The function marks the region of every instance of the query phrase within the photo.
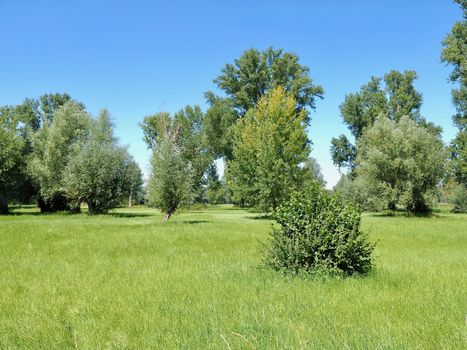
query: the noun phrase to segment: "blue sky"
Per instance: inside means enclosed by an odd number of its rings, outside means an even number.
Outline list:
[[[310,66],[312,79],[325,88],[325,99],[318,102],[308,133],[314,145],[312,155],[317,159],[330,186],[338,180],[338,174],[330,159],[329,146],[331,137],[347,132],[337,109],[346,94],[355,91],[373,75],[380,76],[392,69],[414,69],[420,75],[416,85],[424,96],[423,115],[444,128],[443,137],[446,143],[456,134],[450,119],[453,112],[450,95],[451,85],[446,81],[450,69],[439,62],[441,41],[462,12],[450,0],[410,1],[250,1],[111,1],[44,1],[0,0],[0,104],[18,104],[26,97],[37,97],[46,92],[66,92],[85,104],[94,115],[104,106],[109,109],[117,126],[116,133],[122,143],[129,145],[129,150],[147,174],[149,154],[142,140],[142,133],[138,125],[145,115],[161,111],[175,112],[187,104],[198,104],[206,108],[203,92],[216,89],[212,81],[219,73],[224,64],[240,56],[243,50],[253,47],[261,49],[271,46],[296,53],[303,64]]]

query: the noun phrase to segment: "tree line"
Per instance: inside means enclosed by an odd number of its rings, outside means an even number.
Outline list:
[[[269,48],[263,51],[249,49],[231,63],[225,65],[214,82],[222,95],[209,91],[204,94],[209,107],[205,112],[198,106],[187,106],[173,115],[163,112],[146,116],[141,124],[145,143],[152,152],[150,176],[145,187],[145,202],[162,209],[166,221],[181,206],[197,202],[228,203],[257,208],[264,212],[274,212],[279,205],[315,182],[323,186],[324,182],[317,161],[310,156],[312,144],[307,132],[318,101],[324,97],[324,89],[311,78],[310,68],[300,63],[298,55],[278,49]],[[334,163],[343,174],[334,191],[365,209],[376,210],[404,208],[410,212],[421,213],[429,211],[443,193],[454,201],[455,211],[465,211],[467,206],[466,173],[466,66],[467,48],[466,1],[458,0],[463,10],[463,18],[455,24],[443,43],[441,60],[454,68],[448,80],[457,85],[452,93],[456,114],[452,119],[459,132],[447,147],[442,143],[440,127],[426,120],[421,114],[422,94],[413,86],[418,74],[414,71],[390,71],[382,77],[373,77],[356,92],[348,94],[340,106],[340,114],[352,137],[341,135],[331,139],[330,151]],[[68,210],[79,211],[81,203],[87,203],[90,213],[103,212],[129,199],[130,203],[143,193],[141,169],[113,135],[113,126],[108,112],[103,109],[96,118],[90,115],[83,104],[75,101],[68,94],[47,94],[37,99],[27,99],[19,106],[4,106],[0,110],[0,211],[8,212],[8,198],[21,202],[36,199],[41,211]],[[224,159],[224,176],[219,178],[215,164],[216,159]]]

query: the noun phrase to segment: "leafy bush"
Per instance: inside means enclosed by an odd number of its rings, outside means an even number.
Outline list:
[[[453,205],[452,212],[457,213],[463,213],[467,212],[467,189],[465,185],[461,184],[457,185],[454,190],[452,196],[452,200],[451,198]]]
[[[293,194],[291,199],[278,208],[275,218],[281,227],[273,227],[271,243],[266,248],[265,263],[275,269],[296,274],[305,272],[312,274],[326,272],[348,275],[355,273],[366,273],[372,268],[372,253],[374,245],[368,242],[367,237],[360,229],[361,214],[359,210],[352,205],[341,200],[339,196],[333,195],[322,189],[315,183],[306,192]]]

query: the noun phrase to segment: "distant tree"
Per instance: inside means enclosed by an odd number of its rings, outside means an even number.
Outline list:
[[[151,164],[152,171],[148,181],[148,199],[150,204],[154,205],[164,213],[164,221],[167,221],[179,207],[191,203],[194,197],[193,188],[195,173],[190,162],[183,156],[179,145],[179,141],[181,126],[178,121],[172,120],[168,114],[159,114],[155,123],[157,134],[155,140]]]
[[[456,109],[456,113],[453,117],[454,125],[459,129],[456,137],[452,140],[450,149],[452,162],[456,179],[459,183],[467,186],[467,1],[463,0],[455,0],[461,7],[463,14],[462,20],[455,23],[450,32],[443,42],[443,49],[441,53],[441,60],[454,68],[449,77],[450,81],[458,85],[458,88],[452,90],[452,95],[453,103]]]
[[[300,165],[307,160],[310,152],[310,147],[306,132],[306,114],[305,110],[297,111],[294,97],[286,93],[285,89],[279,86],[268,93],[259,101],[258,106],[248,111],[245,117],[238,121],[236,126],[233,147],[233,160],[229,161],[228,165],[230,184],[235,200],[243,205],[257,207],[265,212],[274,211],[281,202],[289,197],[292,191],[302,186],[304,182],[306,170]]]
[[[32,138],[32,152],[28,166],[28,170],[38,190],[38,200],[41,211],[49,211],[64,210],[69,208],[62,185],[62,180],[72,151],[77,143],[86,138],[90,127],[90,116],[83,110],[82,106],[72,101],[70,101],[58,109],[54,113],[52,122],[48,125],[43,127],[35,133]]]
[[[159,142],[164,139],[167,125],[171,128],[170,133],[177,133],[177,148],[181,158],[186,162],[190,163],[194,171],[193,186],[193,191],[200,201],[200,191],[204,174],[213,160],[213,155],[208,146],[203,123],[205,116],[199,106],[188,106],[174,114],[172,119],[169,114],[164,112],[145,117],[141,126],[144,133],[144,140],[150,149],[156,149]]]
[[[344,122],[348,127],[356,142],[361,137],[365,129],[372,126],[378,116],[383,116],[391,120],[398,121],[404,116],[409,117],[435,134],[439,134],[442,130],[433,124],[426,121],[420,114],[420,110],[422,103],[422,95],[414,88],[414,82],[417,78],[416,72],[412,71],[406,71],[402,73],[393,69],[390,73],[385,74],[383,79],[377,77],[371,77],[370,81],[361,87],[359,92],[350,94],[346,96],[344,101],[339,108]],[[352,171],[355,167],[356,151],[354,146],[345,135],[341,135],[331,140],[331,154],[334,164],[339,168],[346,168]],[[386,86],[381,86],[382,79]]]
[[[224,187],[222,182],[219,177],[215,163],[212,163],[209,167],[206,173],[206,197],[209,204],[218,204],[223,202],[224,198]]]
[[[305,180],[310,183],[312,182],[317,183],[322,186],[324,187],[326,183],[326,182],[321,171],[321,167],[316,159],[312,157],[310,157],[304,162],[303,167],[304,168],[306,173],[304,177],[309,178]]]
[[[126,180],[125,178],[126,187],[125,189],[126,197],[128,200],[128,205],[130,208],[134,202],[140,202],[143,196],[142,192],[143,190],[143,184],[144,184],[142,171],[137,163],[132,159],[130,159],[127,165],[127,168],[125,172]]]
[[[22,155],[24,144],[22,138],[18,135],[14,129],[10,129],[0,123],[0,214],[7,214],[9,210],[7,194],[20,173],[23,162]]]
[[[75,144],[69,156],[62,183],[65,195],[75,208],[79,208],[82,202],[87,202],[89,214],[96,214],[103,213],[118,205],[122,197],[131,186],[130,181],[134,179],[128,172],[133,170],[134,162],[124,147],[119,146],[113,132],[113,126],[108,111],[104,109],[99,114],[98,118],[92,121],[88,135]]]
[[[231,159],[232,153],[232,129],[237,119],[243,117],[247,111],[255,107],[263,96],[278,86],[282,86],[286,92],[294,98],[296,111],[299,112],[308,108],[314,110],[316,99],[323,97],[323,90],[321,86],[314,84],[309,74],[309,68],[299,63],[298,55],[269,48],[261,52],[255,49],[246,50],[233,64],[225,64],[221,74],[213,81],[226,94],[225,98],[216,97],[213,93],[207,93],[206,97],[211,106],[207,114],[205,123],[208,130],[209,143],[213,148],[216,156]],[[309,120],[308,113],[305,113],[305,123],[308,124]]]
[[[439,135],[433,134],[424,127],[419,125],[409,117],[402,117],[398,122],[384,117],[380,117],[375,122],[373,126],[366,129],[364,133],[360,138],[357,145],[357,172],[363,183],[369,197],[375,198],[375,202],[383,203],[388,209],[395,209],[398,204],[402,205],[411,212],[420,213],[427,212],[437,197],[437,187],[444,173],[444,166],[446,158],[446,152]]]

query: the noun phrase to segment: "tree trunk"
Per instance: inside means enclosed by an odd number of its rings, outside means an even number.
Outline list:
[[[129,198],[128,203],[128,207],[131,207],[132,205],[132,190],[130,190]]]
[[[90,201],[88,203],[88,210],[89,214],[93,215],[95,212],[94,204]]]
[[[176,207],[171,208],[169,211],[168,210],[164,217],[163,220],[163,222],[165,222],[169,220],[172,215],[176,210]]]
[[[9,210],[8,206],[8,202],[5,194],[1,192],[0,193],[0,214],[8,214]]]

